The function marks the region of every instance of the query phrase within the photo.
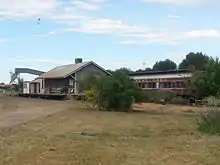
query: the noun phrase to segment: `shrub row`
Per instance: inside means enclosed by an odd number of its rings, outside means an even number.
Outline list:
[[[175,92],[166,90],[161,90],[159,91],[143,91],[142,94],[142,102],[160,103],[166,104],[169,103],[169,104],[186,105],[188,101],[183,98],[179,96],[177,96]]]

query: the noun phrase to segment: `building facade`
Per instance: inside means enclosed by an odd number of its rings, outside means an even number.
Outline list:
[[[27,90],[30,92],[30,94],[64,94],[62,93],[77,95],[81,93],[81,87],[82,82],[86,77],[91,75],[93,74],[107,76],[112,74],[109,73],[103,68],[94,62],[92,61],[86,62],[82,62],[82,60],[76,59],[75,63],[73,64],[61,66],[56,67],[45,73],[41,75],[36,79],[25,86],[28,86],[28,89],[26,90],[24,89],[27,93]]]
[[[135,82],[138,86],[144,90],[171,90],[175,92],[184,92],[185,88],[185,82],[189,80],[192,75],[189,70],[173,70],[171,71],[156,71],[144,72],[140,72],[129,74],[129,75]]]

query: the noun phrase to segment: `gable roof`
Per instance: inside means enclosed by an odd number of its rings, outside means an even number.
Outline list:
[[[60,66],[56,67],[49,71],[45,73],[38,77],[39,78],[65,78],[81,70],[87,66],[91,64],[95,65],[97,67],[105,72],[110,75],[110,73],[109,73],[103,68],[98,65],[92,61],[88,61],[90,62],[85,62],[74,64]]]

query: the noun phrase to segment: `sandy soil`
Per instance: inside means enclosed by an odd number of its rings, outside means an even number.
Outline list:
[[[20,124],[46,116],[68,109],[69,105],[69,101],[61,101],[34,99],[29,99],[25,98],[15,97],[0,95],[0,127],[7,127]]]

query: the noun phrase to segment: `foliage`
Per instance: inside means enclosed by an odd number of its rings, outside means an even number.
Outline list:
[[[177,68],[177,67],[176,63],[168,59],[165,59],[167,60],[157,62],[154,64],[153,69],[155,71],[162,71],[173,70]]]
[[[150,68],[146,68],[144,69],[139,69],[134,72],[148,72],[153,70]]]
[[[108,69],[106,71],[111,74],[115,71]]]
[[[128,111],[131,107],[134,100],[137,102],[141,100],[140,95],[140,90],[130,78],[125,74],[119,71],[117,71],[113,73],[111,77],[106,76],[102,77],[98,77],[92,76],[88,77],[85,81],[85,82],[89,83],[90,91],[91,89],[94,93],[92,98],[95,101],[99,108],[102,108],[106,110],[124,111]],[[90,93],[86,95],[90,95],[92,93]],[[88,79],[92,81],[87,81]]]
[[[147,102],[162,103],[166,103],[170,101],[170,100],[176,96],[176,95],[173,91],[167,90],[160,90],[158,91],[145,91],[141,93],[141,98],[142,98],[141,102]]]
[[[84,98],[88,101],[93,102],[91,103],[96,103],[97,99],[97,94],[95,90],[90,90],[86,92],[86,98]]]
[[[164,103],[162,102],[166,103],[170,101],[170,100],[176,96],[176,95],[173,91],[165,90],[161,90],[157,91],[151,94],[152,101],[156,103]]]
[[[204,54],[201,52],[194,53],[192,52],[188,54],[187,54],[185,59],[183,59],[181,63],[179,65],[179,69],[189,69],[198,70],[203,69],[206,64],[209,60],[209,57],[205,54]]]
[[[123,67],[114,71],[117,72],[121,72],[127,74],[134,72],[130,69],[125,67]]]
[[[62,95],[63,93],[66,94],[68,93],[68,88],[66,87],[62,88],[61,91]]]
[[[204,71],[200,71],[199,75],[198,73],[196,79],[195,76],[193,78],[195,79],[194,82],[193,81],[197,93],[198,93],[203,96],[219,96],[220,90],[220,61],[217,59],[210,59],[206,66],[205,67]]]
[[[210,106],[218,106],[219,108],[220,104],[220,99],[216,97],[211,96],[204,99],[207,101],[207,105]]]
[[[169,103],[172,104],[183,105],[187,105],[187,100],[182,97],[178,96],[179,97],[175,97],[171,99]]]
[[[201,71],[194,71],[193,73],[192,71],[192,76],[191,78],[186,80],[184,83],[185,87],[186,87],[185,94],[189,96],[194,96],[198,99],[201,99],[202,98],[204,94],[198,89],[197,82],[200,77],[202,73]]]
[[[214,108],[207,111],[208,112],[203,112],[200,117],[199,121],[197,122],[198,124],[198,130],[205,133],[214,134],[220,134],[220,111],[216,108]]]

